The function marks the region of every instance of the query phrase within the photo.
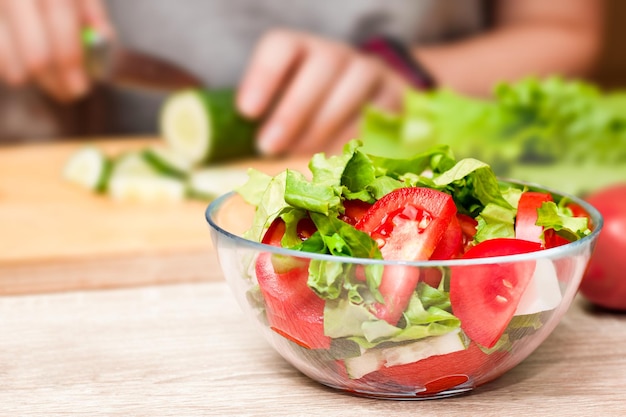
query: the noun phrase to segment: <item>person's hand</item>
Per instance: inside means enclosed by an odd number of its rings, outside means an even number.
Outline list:
[[[370,104],[389,110],[397,109],[401,103],[403,92],[408,86],[406,82],[375,58],[361,53],[347,45],[319,38],[308,34],[282,30],[273,30],[266,34],[257,46],[238,92],[238,107],[243,114],[251,118],[262,120],[262,125],[256,145],[263,154],[272,155],[287,153],[335,152],[357,133],[359,117],[365,104]]]
[[[30,83],[37,84],[51,96],[60,101],[69,101],[80,97],[86,93],[89,87],[89,81],[84,69],[81,39],[81,31],[84,26],[90,26],[106,37],[113,37],[113,31],[101,0],[0,0],[0,81],[11,87],[17,87]]]

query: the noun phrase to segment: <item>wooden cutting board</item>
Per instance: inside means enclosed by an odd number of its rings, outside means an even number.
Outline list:
[[[21,145],[0,147],[0,294],[17,294],[141,285],[148,284],[215,280],[222,279],[204,216],[207,202],[187,201],[179,203],[125,203],[113,201],[105,195],[96,195],[66,182],[61,175],[63,167],[71,154],[86,142],[61,142],[50,144]],[[120,140],[105,139],[89,141],[110,155],[159,143],[157,138],[132,138]],[[274,175],[288,165],[300,170],[306,166],[304,160],[292,161],[272,161],[250,160],[232,164],[244,169],[249,165]]]

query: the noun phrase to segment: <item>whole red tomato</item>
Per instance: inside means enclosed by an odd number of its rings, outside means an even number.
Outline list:
[[[586,200],[600,211],[604,218],[604,227],[600,234],[595,251],[590,261],[589,267],[581,283],[580,290],[583,296],[596,305],[610,309],[626,311],[626,182],[600,190],[588,196]]]

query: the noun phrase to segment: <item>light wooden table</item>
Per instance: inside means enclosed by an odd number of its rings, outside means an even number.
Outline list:
[[[191,200],[170,204],[145,204],[114,201],[106,196],[95,194],[75,186],[62,178],[63,168],[72,154],[85,145],[85,141],[61,141],[52,143],[8,146],[0,146],[0,295],[9,295],[82,289],[95,289],[154,284],[209,281],[221,278],[216,258],[212,254],[212,244],[204,213],[208,202]],[[127,152],[163,144],[156,137],[136,138],[114,139],[108,138],[94,139],[87,141],[112,158]],[[247,160],[230,163],[230,167],[244,170],[251,166],[273,175],[287,166],[301,170],[306,169],[306,159],[301,159],[279,160]]]
[[[589,310],[583,300],[577,299],[562,322],[544,344],[524,362],[504,376],[469,395],[441,400],[419,402],[364,399],[336,392],[317,384],[299,373],[276,355],[241,313],[226,283],[219,282],[179,284],[128,289],[69,292],[43,295],[9,296],[0,298],[0,416],[107,415],[112,416],[424,416],[626,416],[626,316]]]

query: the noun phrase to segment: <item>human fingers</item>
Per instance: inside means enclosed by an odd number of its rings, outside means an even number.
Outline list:
[[[11,37],[17,56],[24,70],[24,78],[29,79],[35,74],[44,70],[50,63],[50,58],[51,54],[42,22],[42,17],[38,2],[37,0],[3,0],[2,7],[4,16],[9,26],[11,33]]]
[[[107,38],[115,38],[115,32],[102,1],[98,0],[42,0],[45,13],[47,17],[47,26],[50,36],[54,54],[55,67],[38,75],[37,79],[40,86],[59,101],[69,101],[80,97],[86,93],[89,87],[89,81],[84,65],[81,37],[82,29],[86,26],[93,28],[101,35]]]
[[[401,109],[405,92],[410,86],[405,80],[390,70],[381,63],[381,75],[378,79],[372,95],[366,101],[363,105],[372,106],[378,109],[394,113]],[[342,124],[341,128],[330,135],[330,139],[324,147],[323,151],[330,155],[341,154],[344,144],[353,139],[358,139],[362,128],[364,111],[358,111]]]
[[[2,8],[4,4],[0,3],[0,79],[7,84],[14,87],[18,86],[24,82],[26,78],[25,68],[23,66],[16,47],[9,25],[2,16]]]
[[[381,78],[381,82],[377,87],[376,91],[370,99],[368,104],[379,109],[391,112],[395,112],[401,109],[404,94],[409,87],[408,83],[400,77],[388,69],[384,69],[386,75]]]
[[[287,86],[277,105],[264,123],[258,138],[258,147],[263,153],[271,155],[296,150],[301,140],[301,136],[309,123],[315,119],[320,106],[344,69],[350,52],[348,48],[341,44],[310,38],[307,42],[306,51],[291,81]],[[306,148],[317,148],[320,144],[309,144]]]
[[[75,0],[80,7],[80,17],[83,24],[92,28],[99,34],[110,40],[115,37],[115,29],[110,19],[105,6],[101,0]]]
[[[267,113],[278,95],[289,79],[290,73],[304,51],[304,39],[300,34],[284,30],[274,30],[267,33],[261,40],[255,49],[250,62],[240,84],[237,99],[237,106],[242,113],[250,118],[257,119]]]
[[[308,153],[318,151],[330,140],[335,140],[338,133],[358,115],[371,97],[375,93],[383,75],[382,65],[378,60],[353,52],[349,63],[325,99],[302,140],[297,143],[294,149],[295,153]]]
[[[344,145],[353,139],[358,139],[362,118],[361,114],[355,114],[342,125],[340,129],[334,132],[328,141],[321,150],[328,155],[341,155]]]
[[[63,99],[62,89],[57,78],[54,74],[55,70],[52,64],[52,54],[45,30],[45,15],[42,11],[41,4],[38,0],[24,0],[20,1],[8,0],[2,0],[2,11],[10,26],[12,43],[15,53],[14,59],[21,65],[22,73],[20,83],[36,81],[48,94],[57,99]]]
[[[88,80],[84,69],[82,48],[80,36],[81,26],[77,0],[42,0],[42,12],[46,17],[44,21],[52,55],[52,65],[50,69],[40,74],[38,78],[43,85],[49,89],[51,84],[57,85],[52,91],[58,99],[65,101],[75,99],[85,94],[88,88]]]

